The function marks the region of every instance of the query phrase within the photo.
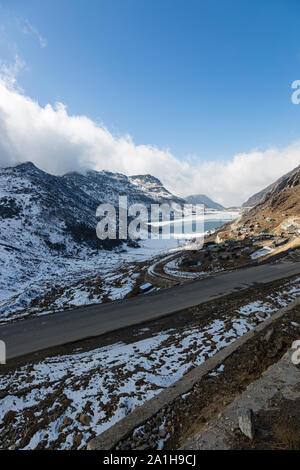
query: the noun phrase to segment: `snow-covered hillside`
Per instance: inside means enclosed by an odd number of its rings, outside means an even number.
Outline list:
[[[129,177],[104,171],[100,172],[90,171],[85,174],[71,173],[61,176],[54,176],[40,170],[29,162],[12,168],[0,169],[0,322],[15,312],[24,312],[34,303],[37,296],[45,295],[57,285],[69,285],[85,276],[98,275],[103,269],[103,275],[109,277],[116,270],[121,258],[117,253],[128,247],[117,240],[99,240],[96,235],[96,210],[99,204],[107,202],[117,204],[119,195],[127,195],[129,204],[136,203],[150,204],[166,202],[183,203],[184,201],[174,196],[165,189],[160,181],[150,175],[142,175]],[[100,301],[103,296],[99,295],[94,301]],[[130,285],[130,274],[127,281]]]

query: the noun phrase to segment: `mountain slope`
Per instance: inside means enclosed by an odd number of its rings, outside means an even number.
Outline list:
[[[54,176],[42,171],[29,162],[10,168],[0,169],[0,321],[10,321],[28,316],[33,312],[39,312],[96,302],[101,302],[105,299],[123,298],[133,287],[139,271],[135,272],[133,259],[140,260],[152,256],[151,250],[135,254],[135,250],[131,250],[130,255],[124,254],[123,242],[116,240],[99,240],[96,235],[97,218],[96,210],[100,203],[118,204],[118,195],[127,195],[129,204],[136,203],[151,204],[164,202],[177,203],[184,201],[174,196],[165,189],[159,180],[149,175],[142,175],[131,177],[119,174],[92,171],[85,174],[73,173],[62,176]],[[120,266],[124,263],[126,267],[123,272]]]
[[[6,243],[12,243],[15,247],[23,250],[30,249],[35,249],[41,252],[56,251],[62,254],[70,255],[78,252],[82,244],[95,248],[103,246],[95,235],[95,229],[97,222],[95,213],[99,202],[84,191],[70,179],[51,175],[40,170],[31,163],[25,163],[12,168],[0,169],[0,212],[1,230],[0,241]],[[116,243],[109,242],[104,245],[107,249],[113,247]]]
[[[271,188],[255,206],[244,214],[240,222],[247,224],[257,222],[261,229],[277,230],[280,231],[283,223],[291,223],[295,221],[299,222],[300,208],[300,169],[295,169],[295,170],[282,178],[277,182]]]
[[[210,209],[220,210],[224,210],[224,208],[221,204],[217,203],[211,199],[207,196],[202,194],[197,194],[199,195],[192,195],[187,197],[186,200],[191,204],[204,204],[205,208]]]
[[[35,246],[39,249],[50,250],[55,250],[61,253],[70,255],[76,253],[85,245],[93,249],[103,247],[107,249],[115,247],[120,242],[111,240],[102,242],[96,238],[96,226],[98,221],[96,217],[96,210],[100,203],[110,203],[117,206],[119,195],[128,195],[128,204],[141,203],[147,205],[166,202],[175,203],[185,203],[182,199],[178,198],[165,189],[160,181],[150,175],[142,175],[130,177],[117,173],[89,171],[85,174],[71,173],[61,176],[53,176],[39,169],[29,162],[13,167],[0,170],[0,217],[1,229],[0,242],[9,243],[14,239],[14,244],[17,248],[24,249]]]
[[[145,175],[127,176],[122,174],[105,171],[89,171],[84,174],[80,174],[76,172],[68,173],[62,177],[67,181],[70,181],[95,201],[97,201],[97,206],[101,203],[110,203],[118,207],[118,197],[125,194],[128,198],[128,205],[136,203],[142,203],[150,207],[150,204],[167,202],[172,203],[184,204],[184,200],[175,196],[168,191],[157,178],[150,175]]]
[[[281,177],[273,183],[267,187],[250,197],[242,206],[243,207],[253,207],[257,204],[263,199],[265,195],[275,189],[277,185],[283,181],[288,177],[291,176],[300,169],[300,165],[294,169]]]
[[[148,175],[135,175],[129,177],[130,182],[139,188],[139,191],[141,191],[148,197],[157,201],[158,202],[163,203],[178,204],[183,205],[186,201],[183,199],[175,196],[166,189],[163,185],[160,180],[156,178],[151,175],[147,174]]]

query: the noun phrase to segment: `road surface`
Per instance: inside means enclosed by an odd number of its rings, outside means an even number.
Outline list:
[[[238,290],[247,288],[257,283],[266,283],[300,273],[300,262],[294,263],[286,263],[256,266],[225,273],[210,278],[194,281],[155,293],[118,301],[75,309],[21,321],[0,327],[0,339],[6,342],[7,360],[23,356],[44,349],[92,337],[151,320],[200,304],[231,293]]]

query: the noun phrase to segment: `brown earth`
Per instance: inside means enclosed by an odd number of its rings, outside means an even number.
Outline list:
[[[198,383],[194,387],[190,393],[177,399],[146,423],[143,430],[139,431],[139,438],[143,443],[143,450],[154,448],[158,444],[152,440],[153,432],[165,422],[164,433],[169,436],[164,445],[164,449],[178,449],[191,437],[201,431],[207,422],[214,420],[229,404],[247,388],[249,384],[258,379],[267,368],[278,361],[289,348],[294,340],[299,338],[299,326],[294,326],[291,322],[300,323],[300,307],[297,307],[275,322],[269,329],[258,334],[223,362],[224,368],[222,372],[215,371],[215,375],[208,374]],[[260,432],[254,441],[249,441],[238,429],[234,430],[235,439],[231,444],[231,449],[300,449],[300,413],[296,403],[281,398],[279,393],[276,405],[276,409],[271,412],[261,413],[257,416]],[[135,441],[130,435],[126,440],[118,444],[118,449],[128,449]]]

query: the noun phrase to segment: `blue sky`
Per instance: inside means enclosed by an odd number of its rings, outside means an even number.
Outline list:
[[[196,157],[196,163],[231,161],[236,153],[248,153],[256,149],[263,152],[273,146],[283,149],[299,138],[300,107],[291,103],[291,82],[300,78],[300,2],[296,0],[91,0],[0,0],[0,58],[3,63],[12,63],[17,55],[25,64],[18,76],[18,82],[25,94],[43,106],[60,101],[67,105],[68,113],[85,115],[97,123],[103,123],[114,136],[130,134],[136,145],[151,145],[170,150],[173,156],[184,162],[190,156]]]

